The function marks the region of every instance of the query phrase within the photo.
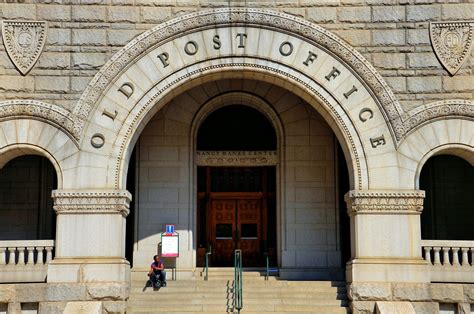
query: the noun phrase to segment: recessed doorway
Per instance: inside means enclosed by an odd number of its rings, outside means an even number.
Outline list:
[[[247,267],[257,267],[266,265],[266,256],[268,255],[272,265],[276,264],[277,241],[276,230],[277,217],[276,204],[277,169],[276,162],[277,141],[275,130],[265,115],[253,108],[240,105],[230,105],[218,109],[210,114],[203,122],[198,130],[197,145],[198,164],[197,171],[197,236],[198,247],[197,266],[203,266],[205,252],[212,246],[211,266],[220,267],[233,266],[233,254],[236,249],[241,249],[243,254],[243,264]]]

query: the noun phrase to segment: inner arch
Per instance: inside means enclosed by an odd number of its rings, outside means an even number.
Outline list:
[[[276,134],[269,120],[260,112],[250,107],[242,105],[230,105],[219,109],[210,114],[203,122],[199,129],[197,139],[197,150],[277,150],[277,144]]]

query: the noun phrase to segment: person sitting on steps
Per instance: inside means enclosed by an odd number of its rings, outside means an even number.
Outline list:
[[[153,258],[153,262],[150,266],[150,271],[148,272],[148,276],[149,276],[154,288],[160,287],[156,284],[160,281],[162,287],[166,287],[166,273],[164,269],[164,264],[160,259],[159,255],[155,255]]]

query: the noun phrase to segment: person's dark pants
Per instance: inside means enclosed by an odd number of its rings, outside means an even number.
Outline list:
[[[166,285],[166,271],[154,270],[152,276],[151,274],[150,279],[154,286],[155,286],[158,281],[159,280]]]

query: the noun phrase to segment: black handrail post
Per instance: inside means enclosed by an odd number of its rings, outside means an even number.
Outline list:
[[[208,275],[209,261],[209,257],[212,253],[212,245],[209,245],[209,248],[205,255],[205,275],[204,280],[207,281],[208,281]]]
[[[238,309],[237,310],[239,314],[243,306],[243,298],[242,293],[243,295],[242,274],[242,252],[240,249],[236,249],[234,253],[234,289],[233,293],[234,297],[234,309]]]

